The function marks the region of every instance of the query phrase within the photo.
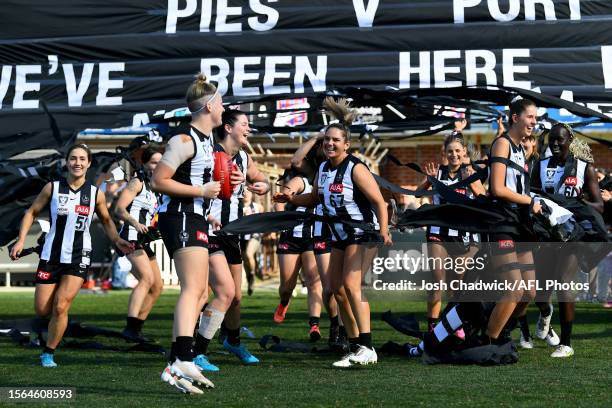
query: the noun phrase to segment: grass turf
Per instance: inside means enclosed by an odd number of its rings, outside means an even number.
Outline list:
[[[0,386],[43,387],[53,386],[76,387],[77,399],[72,405],[95,407],[128,407],[189,406],[301,406],[491,406],[610,406],[612,330],[610,326],[610,312],[597,305],[579,304],[573,339],[576,356],[568,359],[553,359],[549,357],[552,350],[537,340],[535,349],[522,352],[516,365],[491,367],[467,366],[424,366],[417,360],[379,355],[379,364],[371,367],[339,371],[330,367],[334,357],[329,355],[261,352],[255,340],[243,339],[244,344],[263,361],[256,367],[243,367],[235,357],[222,353],[222,348],[215,340],[211,345],[211,361],[220,366],[221,372],[208,375],[217,387],[201,396],[182,395],[159,380],[159,374],[165,364],[163,357],[155,354],[65,349],[60,348],[56,354],[57,369],[42,369],[39,365],[39,350],[17,346],[5,337],[0,337]],[[291,341],[306,341],[308,330],[306,304],[304,296],[293,300],[283,325],[272,324],[272,315],[278,300],[274,293],[257,292],[252,296],[243,298],[243,323],[259,337],[271,333]],[[82,323],[120,330],[124,324],[129,292],[123,291],[104,295],[80,294],[72,305],[71,318]],[[423,323],[425,305],[421,303],[386,303],[379,300],[372,303],[374,344],[381,345],[389,339],[402,343],[410,340],[380,321],[380,314],[389,309],[399,312],[414,312]],[[144,334],[158,339],[163,346],[169,347],[173,308],[178,292],[168,289],[157,303],[145,325]],[[0,294],[0,320],[32,317],[33,293],[5,293]],[[98,337],[101,343],[125,347],[125,343]],[[530,308],[530,321],[534,331],[537,314]],[[325,317],[322,321],[322,333],[325,339],[328,325]],[[44,406],[43,403],[20,403],[13,406]],[[556,314],[552,324],[558,327]],[[0,406],[10,406],[4,401],[0,401]]]

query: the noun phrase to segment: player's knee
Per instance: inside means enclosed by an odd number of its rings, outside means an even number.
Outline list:
[[[149,290],[151,294],[155,297],[159,297],[161,294],[163,290],[163,282],[159,281],[155,280],[157,281],[154,281]]]
[[[55,300],[53,307],[53,314],[56,316],[66,315],[67,314],[71,304],[71,300],[63,297],[57,297]]]

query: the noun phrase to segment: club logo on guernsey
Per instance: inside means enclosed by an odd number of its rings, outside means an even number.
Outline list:
[[[564,184],[571,186],[576,186],[577,184],[577,178],[575,177],[567,177]]]
[[[75,208],[75,212],[80,215],[89,215],[90,209],[90,207],[89,206],[81,205],[76,205]]]
[[[37,273],[37,277],[42,280],[46,280],[50,279],[51,275],[49,272],[42,271],[38,271]]]
[[[208,238],[206,233],[201,231],[196,231],[196,239],[206,243],[208,243]]]
[[[90,200],[89,197],[90,196],[84,195],[82,198],[83,204],[84,204],[88,205]]]
[[[343,191],[343,184],[330,184],[329,189],[330,192],[337,193],[342,193]]]

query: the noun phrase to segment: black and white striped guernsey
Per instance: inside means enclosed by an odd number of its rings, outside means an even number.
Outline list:
[[[301,238],[307,240],[312,239],[312,223],[303,223],[294,227],[292,230],[288,231],[288,236],[296,238]],[[304,187],[300,195],[305,194],[311,194],[312,190],[312,185],[309,180],[305,177],[301,177]],[[285,205],[285,210],[289,211],[310,212],[309,208],[302,206],[294,206],[290,204]]]
[[[213,152],[213,137],[206,135],[193,127],[191,127],[190,134],[194,148],[194,156],[180,165],[176,170],[172,179],[183,184],[190,185],[203,185],[211,181],[214,163]],[[205,216],[207,212],[211,200],[200,197],[178,197],[163,195],[161,205],[159,209],[159,213],[193,213]]]
[[[542,188],[546,193],[563,195],[566,197],[582,197],[586,174],[586,170],[588,163],[569,155],[564,163],[560,164],[552,157],[543,158],[539,163],[539,176]]]
[[[253,233],[251,234],[246,234],[242,235],[242,240],[247,241],[251,239],[259,239],[262,235],[258,233]],[[251,201],[250,205],[248,207],[250,212],[249,215],[251,215],[259,213],[259,211],[256,205],[255,206],[255,202]]]
[[[243,213],[243,203],[245,183],[244,182],[236,187],[229,200],[225,200],[218,198],[213,199],[210,206],[209,214],[221,223],[222,226],[226,225],[230,222],[242,217]],[[239,169],[243,174],[246,174],[248,163],[248,154],[241,150],[232,158],[232,161]],[[223,146],[219,144],[215,144],[214,151],[225,152]],[[215,236],[212,224],[209,224],[209,235]]]
[[[457,237],[461,236],[468,240],[478,241],[479,239],[477,234],[471,234],[467,232],[452,229],[445,227],[431,226],[427,229],[429,234],[440,235],[452,237]],[[443,184],[448,186],[453,184],[458,183],[462,180],[462,174],[460,168],[451,178],[449,166],[440,166],[436,178]],[[471,199],[475,198],[470,186],[466,186],[454,189],[454,192],[465,195]],[[436,193],[433,196],[433,204],[436,205],[445,204],[446,201],[440,194]]]
[[[140,192],[126,209],[132,218],[136,220],[140,223],[148,227],[150,226],[158,206],[158,202],[156,194],[150,189],[147,182],[142,182],[142,187]],[[138,231],[133,226],[126,222],[122,226],[120,233],[121,238],[130,241],[138,240]]]
[[[94,215],[98,188],[89,182],[85,182],[78,190],[72,190],[65,179],[61,179],[52,183],[52,195],[49,203],[50,223],[50,230],[46,236],[40,258],[52,264],[64,264],[77,265],[84,267],[90,265],[92,245],[89,229]]]
[[[529,195],[530,189],[528,175],[529,171],[525,154],[522,145],[515,145],[506,132],[499,139],[503,138],[507,139],[510,145],[508,157],[507,156],[508,163],[506,163],[506,174],[504,182],[507,188],[516,193],[524,195]],[[517,203],[508,203],[509,206],[513,208],[518,208]],[[493,160],[494,158],[490,155]]]
[[[349,220],[360,221],[371,224],[378,231],[379,225],[375,212],[366,196],[353,182],[353,169],[358,164],[364,163],[350,153],[335,169],[328,160],[319,165],[318,180],[318,194],[323,207],[324,215]],[[363,229],[349,227],[342,223],[338,222],[330,225],[333,241],[340,241],[365,234]]]

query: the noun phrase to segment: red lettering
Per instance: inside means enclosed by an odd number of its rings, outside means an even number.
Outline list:
[[[501,240],[497,242],[500,249],[513,249],[514,247],[514,241],[512,240]]]
[[[330,192],[337,193],[342,193],[343,191],[343,184],[330,184],[329,189]]]
[[[90,207],[88,206],[80,205],[76,205],[75,208],[75,212],[80,215],[89,215],[90,209]]]
[[[567,177],[564,184],[571,186],[576,186],[577,184],[577,178],[575,177]]]
[[[208,237],[206,233],[201,231],[196,231],[196,239],[202,241],[206,243],[208,243]]]
[[[286,243],[279,243],[278,246],[278,248],[282,250],[286,250],[289,249],[289,245]]]
[[[314,249],[323,250],[327,249],[326,248],[326,242],[324,241],[320,242],[315,242],[314,245]]]

